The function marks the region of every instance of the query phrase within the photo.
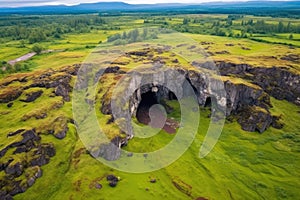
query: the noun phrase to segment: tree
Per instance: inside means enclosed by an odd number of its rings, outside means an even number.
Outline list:
[[[188,18],[184,18],[183,20],[183,24],[186,25],[189,23],[189,19]]]
[[[288,22],[288,24],[286,30],[287,32],[291,32],[291,22]]]
[[[146,38],[148,34],[148,29],[144,28],[143,31],[143,36],[142,34],[143,38],[143,39],[147,39]]]
[[[46,36],[42,30],[37,30],[32,33],[31,34],[29,38],[29,43],[34,44],[32,43],[40,42],[46,40]]]
[[[280,33],[284,32],[284,24],[280,21],[278,24],[278,32]]]
[[[22,65],[20,63],[16,63],[14,66],[15,71],[18,72],[22,70]]]
[[[138,29],[135,29],[133,30],[128,33],[128,37],[130,38],[130,42],[136,42],[139,36],[139,33]]]
[[[127,39],[127,34],[124,30],[122,37],[122,39]]]
[[[226,23],[228,24],[226,25],[232,26],[233,25],[233,21],[231,19],[227,19]]]
[[[31,48],[33,49],[31,50],[38,54],[40,54],[42,52],[43,48],[39,45],[35,45]]]
[[[248,20],[248,23],[247,24],[252,26],[253,24],[253,19]]]

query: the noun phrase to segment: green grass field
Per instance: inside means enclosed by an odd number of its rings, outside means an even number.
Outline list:
[[[108,197],[114,199],[139,199],[142,195],[143,199],[160,199],[164,198],[171,199],[194,199],[198,197],[205,197],[211,199],[254,199],[258,198],[285,199],[295,199],[299,194],[298,188],[299,160],[298,154],[300,147],[297,143],[300,137],[298,131],[300,127],[297,121],[299,108],[289,103],[272,99],[273,108],[272,112],[282,114],[285,125],[284,129],[278,130],[272,128],[262,134],[243,132],[237,123],[227,123],[217,144],[211,153],[203,159],[198,158],[199,150],[208,126],[209,120],[207,110],[202,110],[199,130],[194,142],[182,157],[166,168],[154,172],[142,174],[130,174],[110,169],[84,152],[82,143],[78,139],[72,127],[68,133],[66,139],[59,141],[51,136],[45,136],[42,140],[57,144],[57,154],[48,165],[43,166],[43,177],[36,182],[26,193],[16,196],[16,199],[40,199],[49,198],[53,199],[70,198],[78,199],[87,198],[105,199]],[[154,146],[163,146],[171,140],[173,136],[162,131],[151,139],[140,141],[134,138],[125,149],[135,151],[152,151]],[[116,188],[109,187],[105,177],[108,174],[115,174],[121,178]],[[104,185],[101,190],[95,189],[95,182]],[[183,189],[179,190],[174,186],[174,182],[179,184]],[[149,183],[154,177],[158,181],[155,183]]]

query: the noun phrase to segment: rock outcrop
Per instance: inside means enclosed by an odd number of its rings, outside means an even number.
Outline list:
[[[6,199],[11,199],[15,195],[19,193],[25,192],[29,187],[33,185],[36,179],[42,176],[42,171],[40,167],[48,163],[49,163],[51,157],[55,156],[56,152],[53,144],[41,143],[41,137],[36,133],[35,129],[29,130],[21,129],[7,135],[11,137],[21,138],[21,140],[13,142],[4,148],[0,150],[0,156],[1,160],[0,165],[0,171],[5,171],[5,178],[0,180],[0,197]],[[7,151],[11,149],[15,149],[12,154],[23,154],[22,159],[16,159],[12,158],[8,155],[6,156]],[[26,175],[26,181],[21,183],[19,178],[24,172]]]
[[[50,134],[59,139],[64,139],[69,129],[67,124],[71,122],[67,117],[63,116],[61,112],[53,112],[53,110],[58,110],[64,105],[64,101],[70,101],[70,92],[72,91],[71,80],[77,73],[80,65],[74,65],[55,70],[50,69],[43,71],[29,72],[31,73],[14,74],[0,80],[0,103],[6,104],[7,112],[2,112],[3,116],[11,114],[17,116],[15,120],[20,120],[20,127],[16,127],[16,130],[5,134],[3,128],[1,134],[7,137],[0,149],[0,171],[2,175],[0,179],[0,199],[12,199],[14,195],[24,192],[35,183],[36,179],[42,176],[42,171],[41,166],[48,164],[53,156],[57,153],[52,143],[45,143],[42,138],[44,134]],[[18,110],[13,107],[21,106],[31,108],[21,115],[17,115]],[[38,99],[43,95],[49,95],[49,102],[39,102]],[[29,128],[34,123],[35,127]],[[34,106],[32,106],[31,102],[34,102]],[[30,119],[31,123],[27,123]],[[61,96],[62,98],[57,97],[55,96]],[[24,123],[26,128],[23,128]]]
[[[241,78],[248,80],[253,83],[261,87],[265,92],[279,100],[286,100],[296,104],[300,105],[300,73],[293,72],[289,69],[284,67],[256,67],[246,64],[239,64],[229,63],[221,61],[216,63],[221,75],[234,75]]]
[[[108,90],[102,99],[102,104],[101,111],[106,114],[114,114],[115,122],[129,135],[133,134],[130,124],[126,123],[131,120],[117,120],[120,119],[128,119],[135,115],[142,98],[142,95],[148,92],[155,92],[155,97],[157,102],[162,103],[161,100],[181,99],[183,95],[193,92],[196,96],[200,106],[205,106],[208,101],[215,101],[216,109],[224,107],[226,111],[226,116],[232,115],[236,116],[243,129],[247,131],[256,131],[263,132],[270,126],[276,123],[277,118],[272,116],[268,110],[271,106],[270,97],[263,89],[257,85],[246,82],[234,83],[229,78],[222,81],[216,78],[212,78],[206,73],[180,68],[173,69],[168,68],[157,71],[153,69],[147,73],[135,71],[130,82],[122,82],[122,88],[126,89],[126,94],[118,95],[119,94],[112,95],[112,91]],[[222,83],[224,85],[223,98],[220,89]],[[190,87],[194,90],[190,92],[188,87]],[[129,100],[129,107],[125,105]],[[110,110],[113,105],[115,110]],[[245,66],[239,67],[243,70]],[[242,73],[240,69],[236,70]],[[253,111],[248,113],[249,109]],[[109,88],[113,89],[114,87]]]
[[[38,91],[26,94],[26,98],[25,99],[21,99],[21,101],[29,103],[29,102],[33,102],[34,101],[38,98],[43,94],[43,91],[41,90]]]

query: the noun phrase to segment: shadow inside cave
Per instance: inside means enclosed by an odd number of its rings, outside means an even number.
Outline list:
[[[176,130],[179,126],[178,122],[173,119],[168,118],[167,114],[170,113],[174,111],[174,109],[166,103],[166,101],[173,100],[177,100],[177,99],[174,93],[170,91],[168,93],[167,98],[162,97],[159,92],[155,92],[149,91],[147,92],[142,94],[141,96],[141,100],[137,109],[136,115],[138,122],[142,123],[143,124],[151,126],[153,128],[159,128],[165,130],[166,132],[171,134],[176,133]]]

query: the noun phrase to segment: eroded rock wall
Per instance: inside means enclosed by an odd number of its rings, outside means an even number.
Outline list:
[[[178,100],[185,95],[189,96],[188,85],[189,85],[193,88],[193,92],[196,96],[199,105],[204,106],[208,98],[211,98],[215,103],[215,108],[225,108],[227,116],[231,115],[236,116],[243,129],[247,131],[257,131],[261,132],[265,131],[268,127],[274,123],[275,118],[270,115],[269,108],[271,107],[270,96],[260,87],[246,82],[244,83],[235,83],[229,80],[223,81],[217,78],[213,78],[209,74],[192,70],[187,70],[180,68],[170,69],[159,70],[159,73],[152,71],[146,74],[145,73],[133,72],[134,74],[128,81],[122,82],[122,86],[127,93],[120,95],[116,95],[114,101],[119,102],[118,106],[115,106],[114,112],[115,118],[124,118],[123,123],[128,122],[122,125],[124,129],[129,135],[133,135],[132,129],[130,129],[130,117],[135,116],[143,93],[151,91],[155,91],[158,99],[170,99],[170,91],[175,94]],[[112,113],[109,106],[105,106],[106,113]],[[125,106],[129,100],[129,108]],[[266,122],[262,125],[262,120]],[[252,112],[247,113],[249,110]]]
[[[292,71],[292,70],[285,67],[256,67],[246,64],[239,64],[229,63],[221,61],[216,63],[221,75],[227,76],[232,75],[248,80],[257,85],[261,87],[265,92],[279,100],[286,100],[295,104],[300,105],[300,74]]]

